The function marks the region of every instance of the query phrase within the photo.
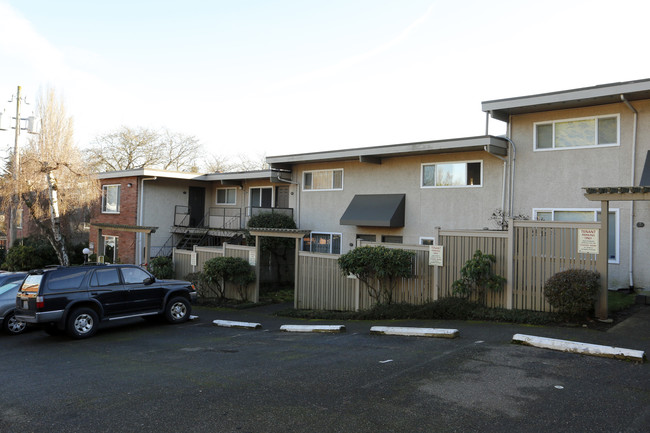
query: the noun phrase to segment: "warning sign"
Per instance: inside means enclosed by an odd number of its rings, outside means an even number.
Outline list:
[[[599,229],[578,229],[578,253],[595,254],[599,254]]]

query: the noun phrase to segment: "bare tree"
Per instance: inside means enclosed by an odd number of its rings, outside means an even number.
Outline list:
[[[98,137],[94,140],[93,146],[86,150],[86,156],[93,168],[97,171],[112,171],[125,170],[143,167],[182,171],[196,171],[199,154],[201,146],[197,138],[185,134],[175,133],[166,130],[158,131],[145,128],[134,128],[123,126],[117,130]]]
[[[244,154],[239,154],[234,160],[226,156],[213,155],[208,158],[203,160],[203,165],[202,165],[206,172],[212,173],[263,170],[268,168],[265,155],[256,155],[256,157],[251,157]]]
[[[68,254],[66,250],[64,234],[61,228],[61,217],[95,203],[100,194],[99,184],[92,176],[83,160],[81,153],[74,144],[72,118],[67,116],[63,102],[57,97],[53,89],[49,89],[41,97],[38,104],[38,112],[41,124],[41,131],[37,136],[32,136],[20,153],[20,167],[17,179],[5,175],[0,186],[2,195],[6,197],[13,191],[18,191],[20,202],[26,206],[29,211],[32,220],[49,241],[56,253],[61,265],[69,265]],[[3,200],[3,206],[9,205],[8,200]]]

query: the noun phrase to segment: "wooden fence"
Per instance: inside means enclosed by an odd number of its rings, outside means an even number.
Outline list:
[[[429,266],[429,246],[414,245],[361,243],[363,245],[383,245],[390,248],[400,248],[415,252],[415,278],[400,280],[394,292],[393,301],[420,304],[446,297],[452,296],[452,283],[460,277],[460,270],[467,260],[478,250],[496,257],[494,272],[507,280],[502,291],[488,293],[485,301],[487,306],[539,311],[551,311],[550,305],[546,301],[542,291],[545,281],[555,273],[568,269],[575,268],[602,271],[596,268],[596,254],[578,254],[578,229],[600,229],[600,223],[541,222],[535,221],[511,221],[508,231],[480,231],[435,230],[434,237],[437,245],[443,246],[443,266]],[[299,260],[299,280],[296,285],[295,298],[295,308],[349,311],[370,308],[373,301],[369,296],[367,288],[359,281],[342,275],[337,263],[338,255],[320,254],[301,252]]]
[[[175,277],[179,279],[186,279],[187,275],[189,274],[203,271],[203,264],[208,260],[217,257],[237,257],[249,260],[251,252],[255,253],[255,247],[224,244],[219,247],[201,247],[195,246],[193,251],[178,249],[174,248],[172,256],[175,270]],[[255,283],[251,283],[246,289],[245,294],[245,298],[253,302],[257,302],[259,298]],[[241,297],[235,288],[230,285],[226,284],[226,297],[230,299],[240,299]]]
[[[393,293],[393,301],[414,304],[420,304],[451,296],[453,282],[460,278],[460,270],[467,260],[471,259],[476,250],[496,256],[494,272],[507,280],[502,291],[487,293],[485,304],[491,307],[540,311],[551,311],[551,306],[546,302],[543,292],[544,283],[555,273],[572,268],[595,270],[603,274],[603,270],[597,267],[597,254],[578,253],[578,230],[583,229],[601,229],[600,223],[543,222],[539,221],[511,221],[507,231],[476,230],[472,231],[434,229],[435,244],[443,247],[443,266],[429,266],[429,246],[418,245],[359,243],[359,245],[383,245],[390,248],[399,248],[415,252],[415,277],[399,281]],[[351,311],[369,308],[374,304],[365,285],[356,279],[342,275],[337,263],[339,255],[299,252],[297,265],[294,306],[300,309],[313,309]],[[177,278],[183,278],[189,273],[202,271],[204,262],[210,258],[224,255],[244,258],[248,260],[255,247],[239,246],[225,244],[221,247],[195,247],[194,251],[174,250],[173,256]],[[247,293],[249,301],[259,300],[259,290],[252,284]],[[237,294],[229,289],[226,296],[237,298]]]

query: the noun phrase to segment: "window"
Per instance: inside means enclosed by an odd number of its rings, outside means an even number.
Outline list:
[[[343,190],[343,169],[335,169],[333,170],[323,170],[307,171],[303,173],[303,190],[309,191],[310,190]]]
[[[307,251],[315,253],[337,254],[341,253],[341,233],[324,233],[312,232],[310,235],[303,238],[303,251]]]
[[[474,187],[481,186],[482,182],[482,162],[478,161],[472,161],[470,162],[438,163],[432,164],[422,164],[421,183],[421,187]]]
[[[357,240],[361,240],[367,242],[376,242],[376,240],[377,238],[375,234],[357,234],[356,237]]]
[[[47,282],[49,290],[54,291],[62,291],[75,290],[79,288],[85,276],[87,271],[73,268],[66,269],[60,269],[53,272]]]
[[[396,243],[400,244],[403,243],[403,238],[402,236],[390,235],[382,235],[382,239],[381,237],[383,243]]]
[[[534,219],[544,221],[590,222],[595,222],[600,221],[600,210],[596,209],[533,209],[533,215]],[[610,209],[608,222],[609,226],[608,230],[609,234],[608,243],[608,259],[609,263],[619,263],[619,209]]]
[[[125,267],[121,269],[122,276],[125,284],[143,284],[144,280],[150,277],[150,275],[142,269],[134,267]]]
[[[102,213],[120,213],[120,185],[102,185]]]
[[[270,208],[272,207],[273,193],[273,187],[266,187],[264,188],[250,188],[250,207]]]
[[[21,208],[16,208],[16,229],[23,229],[23,209]]]
[[[223,189],[217,189],[216,204],[221,205],[236,205],[236,188],[225,188]]]
[[[420,245],[434,245],[435,239],[432,237],[420,237],[419,240]]]
[[[91,280],[91,286],[104,286],[119,285],[120,281],[117,269],[115,268],[109,268],[105,269],[99,269],[95,271]]]
[[[619,145],[619,115],[613,116],[601,116],[586,118],[562,120],[550,122],[539,123],[535,123],[535,150],[547,150],[573,148],[580,148],[602,146],[615,146]]]
[[[104,260],[110,263],[115,263],[118,257],[118,237],[114,236],[103,236],[104,240],[104,252],[103,250]]]

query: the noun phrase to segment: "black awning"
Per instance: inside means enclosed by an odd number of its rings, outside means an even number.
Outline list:
[[[340,225],[370,226],[373,227],[403,227],[405,222],[405,194],[370,194],[368,195],[355,195],[340,220]]]

